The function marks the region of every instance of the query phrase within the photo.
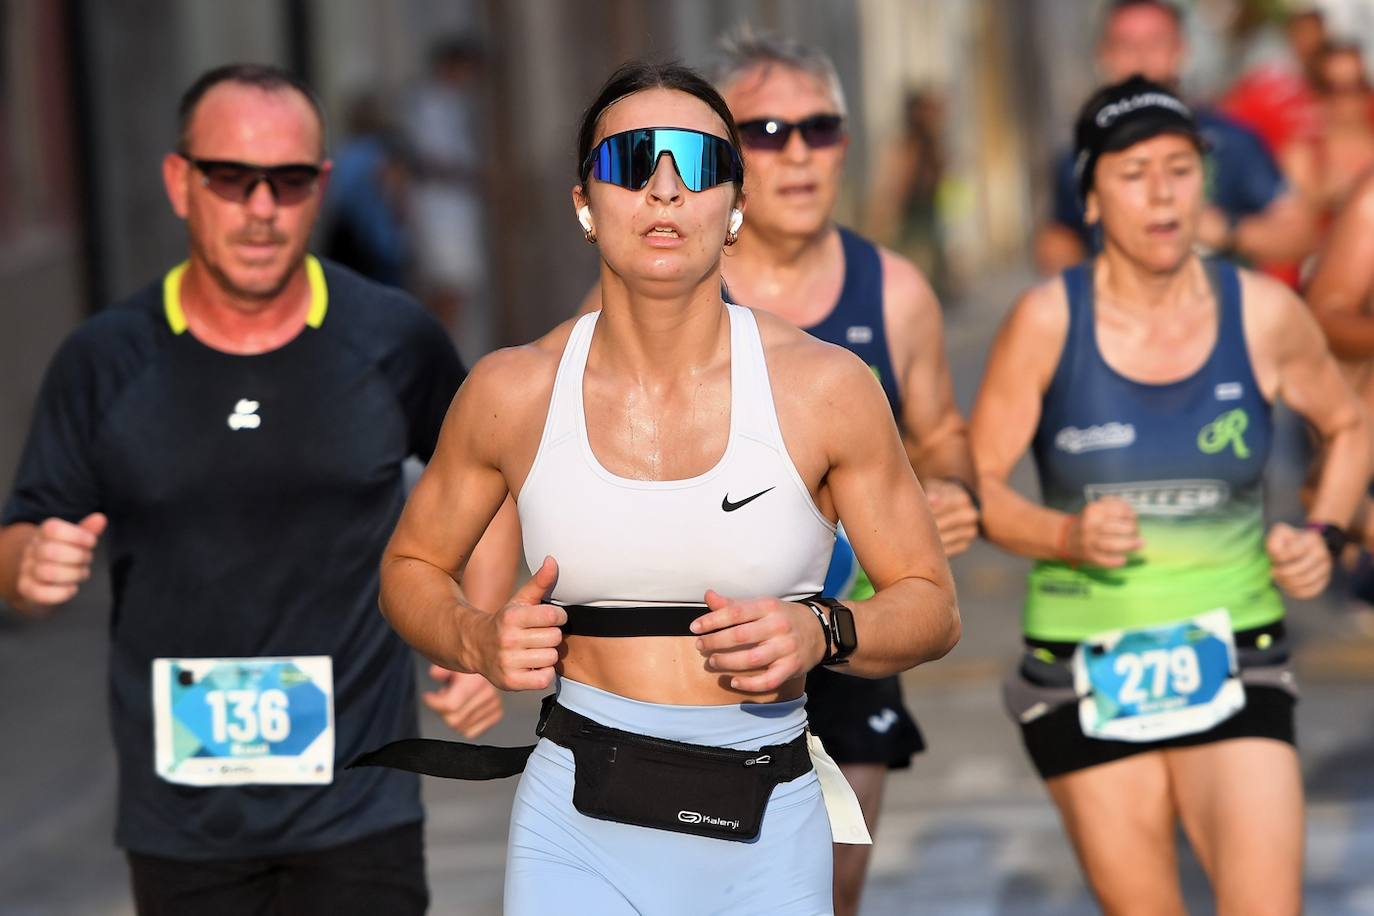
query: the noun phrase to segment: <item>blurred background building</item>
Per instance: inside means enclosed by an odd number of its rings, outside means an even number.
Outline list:
[[[823,46],[834,57],[852,102],[850,171],[841,216],[909,250],[951,294],[968,275],[1022,259],[1034,216],[1043,211],[1049,158],[1065,141],[1074,109],[1094,83],[1092,51],[1102,0],[465,0],[240,0],[232,5],[205,0],[5,0],[0,26],[0,281],[23,296],[8,296],[2,358],[18,382],[0,400],[0,421],[16,429],[51,346],[81,315],[144,284],[182,254],[182,234],[161,193],[158,160],[171,144],[177,93],[205,68],[232,60],[270,61],[290,67],[316,85],[330,113],[333,153],[347,150],[350,122],[364,96],[383,117],[372,126],[394,138],[372,154],[391,160],[391,187],[382,189],[397,226],[410,229],[389,239],[391,256],[405,258],[403,281],[448,319],[468,360],[495,346],[531,338],[568,311],[596,268],[571,221],[567,192],[574,179],[571,148],[576,120],[595,86],[623,59],[644,55],[704,64],[720,31],[742,20]],[[1218,93],[1240,72],[1255,35],[1299,4],[1282,0],[1194,0],[1188,22],[1195,47],[1188,89],[1204,98]],[[1328,0],[1329,21],[1347,35],[1367,35],[1374,19],[1365,0]],[[449,254],[444,271],[434,267],[436,246]],[[446,48],[458,56],[454,66],[439,59]],[[10,455],[2,454],[0,470],[8,478]],[[885,186],[902,184],[900,201]]]

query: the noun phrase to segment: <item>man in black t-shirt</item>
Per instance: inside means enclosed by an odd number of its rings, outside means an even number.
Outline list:
[[[116,841],[127,850],[139,913],[422,913],[427,904],[418,784],[414,775],[388,768],[344,769],[360,752],[417,733],[411,653],[377,613],[378,561],[404,501],[401,465],[411,454],[427,460],[464,369],[444,330],[409,298],[305,252],[328,170],[319,105],[308,88],[274,68],[235,65],[203,75],[182,98],[178,152],[167,155],[162,168],[172,207],[188,226],[190,258],[152,285],[86,323],[65,341],[48,370],[13,491],[0,519],[0,594],[21,611],[39,613],[72,597],[87,577],[98,540],[109,543],[112,589],[109,709],[120,769]],[[485,681],[465,674],[426,698],[457,730],[476,735],[500,717],[499,698]],[[476,604],[504,605],[514,577],[514,526],[501,523],[489,532],[489,560],[470,563],[463,586]]]

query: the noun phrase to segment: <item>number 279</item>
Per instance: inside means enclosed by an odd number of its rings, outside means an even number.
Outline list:
[[[1201,676],[1196,652],[1189,646],[1179,646],[1172,649],[1152,649],[1137,653],[1123,653],[1116,658],[1114,665],[1115,673],[1125,678],[1118,695],[1121,702],[1136,704],[1165,696],[1171,686],[1175,694],[1187,695],[1196,691],[1201,685]]]

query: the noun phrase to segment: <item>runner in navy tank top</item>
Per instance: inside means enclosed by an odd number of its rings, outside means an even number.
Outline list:
[[[977,511],[972,496],[973,469],[944,354],[940,307],[924,278],[912,263],[833,223],[847,141],[842,91],[831,63],[820,51],[744,31],[726,38],[714,80],[740,124],[747,172],[748,215],[738,243],[724,260],[724,277],[734,300],[769,311],[859,356],[879,380],[916,472],[927,492],[946,553],[952,556],[964,550],[977,534]],[[817,667],[807,679],[809,721],[860,796],[870,828],[875,828],[887,769],[909,767],[912,755],[924,748],[921,735],[904,704],[898,679],[865,680]],[[868,862],[869,846],[835,846],[836,913],[856,912]],[[874,591],[841,530],[826,582],[826,594],[859,601]]]
[[[993,346],[971,426],[991,541],[1037,561],[1029,578],[1023,620],[1026,653],[1005,684],[1005,700],[1104,912],[1183,913],[1175,844],[1179,825],[1209,874],[1221,913],[1296,913],[1302,911],[1303,789],[1294,740],[1294,695],[1279,592],[1303,599],[1321,593],[1369,475],[1371,446],[1367,421],[1306,307],[1283,285],[1221,261],[1205,262],[1193,251],[1204,203],[1204,141],[1189,109],[1163,85],[1136,77],[1099,89],[1083,108],[1077,130],[1079,192],[1105,239],[1102,255],[1026,293],[1013,309]],[[1279,521],[1266,531],[1261,495],[1270,437],[1270,404],[1280,398],[1317,430],[1327,456],[1302,530]],[[1040,471],[1044,506],[1012,491],[1007,478],[1029,449]]]

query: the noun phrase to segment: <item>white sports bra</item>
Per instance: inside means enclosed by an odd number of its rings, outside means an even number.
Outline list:
[[[835,526],[820,513],[786,449],[779,426],[757,324],[751,310],[728,303],[731,331],[731,386],[730,431],[723,457],[707,472],[689,479],[656,481],[628,479],[612,474],[598,462],[589,443],[583,401],[583,375],[599,312],[584,316],[575,323],[560,362],[540,445],[518,500],[526,560],[534,570],[548,554],[559,563],[559,577],[551,598],[562,604],[638,605],[645,604],[703,604],[707,588],[733,598],[775,597],[791,599],[821,592],[834,545]]]

